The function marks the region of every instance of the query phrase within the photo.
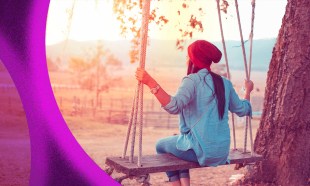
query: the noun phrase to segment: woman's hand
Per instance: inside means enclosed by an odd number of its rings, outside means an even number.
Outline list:
[[[145,70],[141,68],[137,68],[135,75],[137,80],[148,86],[151,90],[152,89],[156,87],[159,87],[159,89],[157,89],[156,93],[154,93],[152,92],[161,104],[163,106],[165,106],[170,102],[171,96],[166,93],[157,83],[156,80],[151,77]]]
[[[137,68],[135,75],[137,80],[143,82],[141,83],[148,85],[146,86],[152,87],[152,85],[153,83],[155,87],[156,86],[156,82],[147,72],[147,71],[141,68]]]
[[[249,93],[253,90],[254,86],[253,82],[250,80],[245,80],[244,83],[245,90],[246,94],[251,94]]]

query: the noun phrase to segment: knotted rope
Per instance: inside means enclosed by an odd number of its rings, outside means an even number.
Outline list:
[[[249,38],[250,40],[250,49],[249,66],[249,79],[251,74],[252,57],[252,48],[253,44],[254,28],[255,11],[255,0],[252,0],[251,5],[252,5],[252,9],[251,24],[251,29]],[[251,150],[251,155],[253,155],[254,151],[253,140],[252,133],[252,129],[251,120],[249,117],[249,126],[250,134]]]
[[[136,128],[138,122],[139,128],[139,147],[138,160],[137,164],[140,168],[141,164],[142,150],[142,144],[143,122],[143,86],[142,82],[139,81],[137,85],[137,89],[136,90],[132,107],[129,121],[128,126],[127,133],[125,141],[124,149],[122,157],[125,158],[131,129],[133,126],[133,129],[131,135],[131,150],[129,158],[129,162],[133,163],[134,149],[135,144]],[[143,5],[142,12],[142,24],[141,28],[140,47],[140,54],[139,67],[143,69],[145,68],[146,51],[147,43],[148,32],[148,28],[150,9],[150,0],[144,0],[146,1],[142,1]]]
[[[238,0],[235,0],[235,4],[238,22],[240,36],[242,49],[244,62],[245,72],[246,76],[246,80],[248,80],[250,79],[250,75],[249,71],[251,71],[251,69],[252,68],[248,69],[247,64],[247,62],[245,50],[243,36],[242,31],[240,18],[238,6]],[[248,115],[246,118],[245,132],[244,145],[244,153],[246,153],[247,143],[247,134],[248,124],[249,126],[250,133],[251,147],[251,153],[253,156],[253,145],[252,132],[251,119]],[[255,4],[255,0],[252,0],[252,16],[251,31],[250,38],[251,42],[250,53],[252,53],[252,40],[253,36],[254,20]],[[250,61],[253,59],[252,58],[252,54],[250,54]],[[251,65],[251,61],[250,63],[250,67]]]
[[[229,67],[227,54],[225,41],[224,36],[222,25],[222,21],[221,16],[219,0],[215,0],[217,1],[217,6],[219,22],[221,33],[222,42],[224,53],[225,60],[226,66],[227,77],[230,81],[230,72]],[[234,113],[232,113],[232,119],[233,135],[233,139],[234,149],[236,149],[236,145],[235,128],[234,117]]]

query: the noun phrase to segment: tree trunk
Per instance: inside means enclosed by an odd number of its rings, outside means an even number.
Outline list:
[[[286,10],[276,44],[274,48],[267,79],[267,85],[265,93],[264,108],[260,125],[257,134],[254,147],[256,152],[264,156],[265,160],[255,165],[253,169],[247,172],[245,182],[250,181],[256,183],[262,182],[285,186],[299,186],[309,184],[310,174],[310,0],[288,0]],[[266,26],[273,23],[266,22]]]

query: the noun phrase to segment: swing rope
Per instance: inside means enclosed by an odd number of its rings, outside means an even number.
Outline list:
[[[134,115],[135,109],[135,105],[134,107],[136,100],[136,96],[137,92],[135,89],[135,93],[134,96],[131,110],[130,114],[130,118],[129,119],[127,131],[126,135],[126,139],[124,144],[123,155],[122,153],[122,158],[125,158],[127,150],[129,138],[130,134],[133,121],[133,118],[135,114]]]
[[[137,89],[136,89],[130,116],[125,142],[122,158],[125,158],[127,150],[129,138],[129,137],[131,133],[131,150],[129,158],[129,162],[133,163],[134,151],[136,131],[137,122],[139,126],[139,146],[138,159],[137,163],[138,167],[141,167],[142,148],[142,144],[143,122],[143,86],[142,82],[139,81],[137,85]],[[140,54],[139,67],[143,69],[145,68],[146,50],[147,45],[148,29],[149,18],[150,8],[150,0],[144,0],[146,1],[142,1],[143,5],[142,12],[142,21],[140,43]],[[131,128],[133,128],[132,133],[131,132]]]
[[[222,42],[224,53],[225,61],[226,65],[226,69],[227,77],[230,81],[231,77],[230,79],[230,73],[228,60],[226,48],[225,40],[223,31],[221,15],[220,8],[220,3],[219,5],[220,1],[219,3],[220,0],[216,0],[217,2],[217,6],[219,22],[221,33]],[[234,113],[232,113],[232,120],[233,134],[233,138],[234,150],[236,149],[236,145],[235,128],[234,117]]]
[[[250,38],[249,37],[250,41],[250,48],[249,65],[249,79],[251,74],[252,57],[252,50],[253,42],[254,30],[254,26],[255,10],[255,0],[252,0],[251,2],[252,8],[251,25]],[[250,134],[251,150],[251,155],[253,155],[254,151],[253,139],[252,134],[252,129],[251,120],[249,117],[249,126]]]
[[[133,130],[131,136],[132,134],[131,143],[131,149],[129,159],[130,162],[133,163],[134,150],[135,142],[136,130],[137,118],[138,110],[139,94],[139,89],[140,87],[138,83],[136,90],[136,95],[134,105],[133,103],[134,107],[133,120],[132,119],[133,125]]]
[[[235,4],[238,22],[240,36],[242,49],[244,62],[244,67],[246,76],[246,80],[247,80],[251,79],[250,78],[249,70],[250,72],[252,70],[247,68],[247,62],[245,50],[243,36],[242,31],[240,18],[238,6],[238,0],[235,0]],[[248,125],[249,125],[251,145],[251,155],[253,155],[253,145],[252,132],[251,119],[248,115],[246,118],[245,130],[244,145],[244,153],[246,153],[247,143],[247,133]],[[251,28],[251,32],[250,34],[251,46],[252,44],[253,35],[254,21],[255,1],[256,0],[252,0],[252,13]],[[250,48],[250,53],[252,53],[252,46]],[[250,56],[250,62],[252,59],[252,54]],[[251,64],[250,65],[251,67]]]
[[[249,35],[250,43],[250,49],[249,64],[249,78],[251,74],[252,56],[252,49],[254,33],[254,27],[255,11],[255,0],[253,0],[251,1],[252,9],[251,25],[250,36]]]

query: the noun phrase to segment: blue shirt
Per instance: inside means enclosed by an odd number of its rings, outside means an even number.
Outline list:
[[[179,127],[181,134],[178,139],[176,145],[179,150],[185,151],[191,149],[193,149],[201,166],[215,166],[229,162],[228,158],[230,146],[230,131],[228,123],[228,109],[239,116],[252,115],[252,111],[250,103],[248,100],[241,100],[236,93],[230,81],[222,76],[225,90],[225,108],[224,115],[222,120],[219,119],[217,104],[217,100],[213,94],[214,86],[211,74],[209,73],[207,69],[202,69],[195,74],[191,74],[183,78],[182,82],[175,96],[171,96],[171,100],[167,105],[163,107],[169,114],[179,114]]]

